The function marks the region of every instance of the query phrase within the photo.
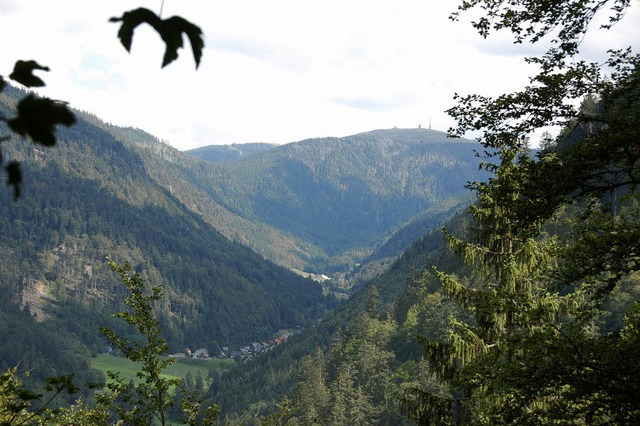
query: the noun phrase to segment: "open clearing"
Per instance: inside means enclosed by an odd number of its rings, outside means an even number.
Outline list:
[[[216,359],[198,360],[174,358],[175,362],[164,371],[163,377],[183,379],[189,371],[194,379],[199,372],[206,382],[208,380],[208,375],[210,370],[225,370],[230,368],[236,364],[232,359]],[[123,357],[104,354],[99,354],[96,358],[92,358],[92,367],[102,371],[105,373],[110,370],[119,372],[126,381],[133,380],[136,385],[139,381],[135,374],[140,371],[140,365],[128,359]]]

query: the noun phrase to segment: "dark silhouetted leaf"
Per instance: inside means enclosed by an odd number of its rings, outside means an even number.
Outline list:
[[[17,104],[18,117],[8,121],[9,127],[15,132],[23,136],[30,136],[34,142],[47,146],[52,146],[56,144],[55,134],[55,126],[59,124],[69,126],[75,123],[75,117],[65,104],[46,98],[38,98],[33,95],[28,95]]]
[[[161,35],[167,46],[163,60],[163,67],[178,58],[177,50],[183,47],[182,33],[185,33],[189,38],[197,68],[199,66],[202,55],[202,50],[204,46],[201,29],[188,21],[178,16],[175,16],[163,21],[163,32]]]
[[[13,80],[27,87],[41,87],[46,85],[43,80],[33,74],[34,70],[50,71],[48,67],[40,65],[35,61],[31,60],[27,61],[18,60],[15,65],[13,71],[9,77]]]
[[[153,12],[145,8],[139,8],[132,11],[126,12],[119,18],[111,17],[109,22],[123,22],[118,33],[118,37],[127,51],[130,52],[133,34],[134,31],[137,26],[145,22],[152,26],[157,32],[161,34],[161,30],[160,28],[162,20]]]
[[[160,35],[166,46],[162,67],[166,66],[178,57],[178,49],[183,47],[182,35],[185,33],[189,39],[196,64],[196,69],[199,66],[204,45],[201,28],[180,17],[176,16],[163,20],[151,11],[145,8],[140,8],[124,13],[121,18],[112,17],[109,22],[122,22],[118,36],[126,50],[130,52],[134,29],[142,23],[146,23],[153,27],[156,31]]]
[[[20,195],[22,180],[22,175],[19,163],[15,161],[13,161],[6,166],[7,176],[8,174],[7,183],[8,186],[13,186],[14,190],[14,199],[18,199]]]

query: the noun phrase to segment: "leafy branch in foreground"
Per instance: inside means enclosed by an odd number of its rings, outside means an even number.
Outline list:
[[[636,299],[621,307],[624,326],[604,333],[597,326],[605,304],[626,282],[637,288],[640,263],[637,256],[640,185],[640,115],[640,56],[627,49],[607,51],[608,60],[594,64],[576,58],[583,37],[597,12],[608,12],[607,29],[623,18],[630,0],[551,0],[543,3],[524,0],[464,0],[453,17],[478,7],[484,14],[471,24],[484,36],[501,29],[512,30],[515,43],[536,42],[550,36],[552,45],[543,56],[526,59],[540,70],[522,90],[493,98],[480,95],[456,96],[458,104],[447,111],[458,123],[449,133],[458,137],[475,130],[491,161],[483,166],[493,174],[489,181],[470,184],[478,199],[470,209],[475,228],[461,237],[447,235],[449,246],[476,272],[470,286],[450,274],[438,273],[444,292],[472,316],[472,321],[452,320],[448,340],[424,340],[424,352],[431,369],[448,389],[448,395],[414,389],[408,411],[421,424],[469,424],[637,424],[640,419],[639,345],[637,315],[640,302]],[[553,145],[546,136],[546,148],[534,159],[527,147],[527,136],[548,126],[565,127]]]
[[[111,405],[120,419],[128,424],[151,424],[154,420],[165,426],[168,421],[168,410],[173,405],[172,388],[179,388],[184,396],[181,402],[186,421],[189,425],[214,424],[217,420],[219,408],[215,403],[205,407],[202,395],[197,395],[183,388],[181,380],[162,377],[163,371],[175,361],[170,358],[162,358],[169,348],[154,312],[154,306],[162,297],[162,290],[158,287],[146,288],[144,281],[138,273],[133,272],[131,265],[126,262],[122,266],[109,258],[109,265],[118,275],[130,294],[124,302],[128,309],[112,315],[135,327],[140,335],[140,339],[134,340],[117,335],[114,331],[103,327],[101,331],[115,348],[129,359],[141,365],[141,371],[135,374],[140,381],[137,385],[126,382],[118,372],[111,371],[107,373],[110,380],[106,387],[111,391]]]
[[[486,38],[490,33],[504,29],[510,30],[514,37],[514,42],[519,44],[525,42],[535,43],[552,34],[552,43],[558,46],[557,53],[569,56],[576,54],[581,40],[595,16],[609,5],[609,14],[607,22],[601,25],[602,28],[608,29],[624,18],[626,11],[630,4],[630,0],[548,0],[543,2],[511,0],[465,0],[459,5],[458,10],[451,15],[451,20],[458,20],[462,14],[476,8],[482,9],[485,13],[471,24],[478,31],[480,35]]]
[[[12,368],[0,375],[0,425],[6,426],[63,424],[92,425],[109,425],[109,415],[108,406],[100,404],[92,408],[88,407],[79,399],[70,407],[52,409],[48,407],[61,393],[66,392],[70,394],[75,394],[79,390],[73,383],[73,374],[47,379],[45,390],[52,393],[46,401],[35,408],[31,403],[41,399],[43,395],[31,391],[23,386],[22,380],[18,377],[17,368]],[[105,396],[104,401],[110,400]]]
[[[114,407],[119,417],[128,423],[140,424],[145,423],[150,424],[154,417],[164,426],[167,421],[167,410],[173,403],[170,393],[171,388],[180,385],[180,380],[163,378],[162,371],[173,363],[173,359],[163,359],[162,355],[168,351],[168,345],[153,311],[155,303],[162,298],[162,290],[157,287],[152,287],[150,292],[146,291],[144,281],[138,273],[134,273],[129,263],[120,265],[109,259],[109,265],[120,277],[130,294],[124,301],[129,310],[113,313],[114,317],[119,318],[136,328],[141,337],[141,341],[136,341],[117,335],[114,331],[103,327],[101,331],[115,348],[124,354],[128,359],[141,364],[141,371],[136,374],[141,382],[133,387],[129,386],[117,372],[107,372],[111,381],[106,387],[121,397],[125,404]]]
[[[119,18],[113,17],[109,21],[122,23],[117,36],[125,48],[130,51],[135,28],[142,23],[147,23],[155,29],[166,45],[162,68],[178,58],[178,49],[183,47],[183,33],[189,38],[197,69],[202,58],[204,43],[202,32],[199,27],[179,16],[174,16],[164,20],[148,9],[140,8],[126,12]],[[55,134],[57,125],[72,126],[76,121],[75,116],[66,103],[29,94],[17,102],[15,118],[5,117],[0,109],[0,124],[6,124],[14,134],[24,137],[29,137],[34,143],[49,147],[54,146],[57,141]],[[45,86],[45,82],[33,72],[35,71],[49,71],[49,67],[41,65],[33,60],[18,60],[9,76],[11,80],[28,88]],[[7,175],[7,185],[13,187],[14,199],[18,199],[21,193],[22,175],[19,162],[10,160],[5,167]],[[8,84],[0,74],[0,94]],[[0,144],[10,140],[10,136],[0,135]],[[0,167],[5,162],[0,146]]]

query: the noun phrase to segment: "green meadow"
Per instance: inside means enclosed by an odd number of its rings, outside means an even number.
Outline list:
[[[235,365],[235,361],[228,359],[216,359],[198,360],[174,358],[174,363],[165,369],[163,376],[167,378],[184,378],[189,371],[194,379],[199,372],[207,382],[210,370],[225,370],[230,368]],[[100,354],[92,359],[92,367],[102,371],[106,374],[107,371],[118,371],[127,381],[131,379],[137,384],[139,381],[135,374],[140,371],[140,365],[128,359],[123,357],[104,354]]]

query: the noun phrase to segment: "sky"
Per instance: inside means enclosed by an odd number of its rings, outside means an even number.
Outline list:
[[[444,111],[454,105],[453,93],[494,96],[521,88],[535,71],[522,58],[543,53],[545,46],[513,45],[507,33],[484,39],[475,33],[466,16],[459,23],[448,20],[458,1],[393,0],[244,0],[222,1],[164,0],[145,1],[29,0],[0,0],[0,39],[2,43],[0,75],[9,75],[16,60],[34,60],[50,68],[50,72],[38,72],[48,85],[38,93],[70,103],[71,107],[90,112],[110,123],[141,128],[181,150],[216,144],[262,142],[282,144],[315,137],[344,136],[376,129],[421,127],[445,131],[454,124]],[[142,26],[136,29],[131,53],[127,53],[117,38],[118,25],[107,20],[139,6],[159,12],[162,5],[162,18],[179,15],[201,27],[206,40],[202,61],[197,71],[187,39],[178,60],[161,69],[164,44],[152,29]],[[621,24],[608,32],[592,30],[581,44],[586,55],[598,59],[610,47],[639,46],[640,1],[635,1]]]

